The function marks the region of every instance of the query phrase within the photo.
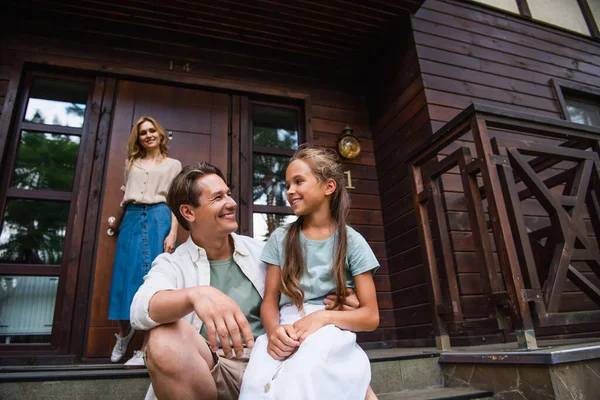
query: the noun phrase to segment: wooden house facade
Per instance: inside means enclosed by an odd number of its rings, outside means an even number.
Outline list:
[[[574,267],[556,298],[528,286],[530,298],[518,298],[522,290],[509,284],[522,276],[506,266],[525,266],[523,246],[505,250],[492,240],[487,248],[476,239],[493,232],[495,212],[487,198],[485,168],[471,169],[481,204],[485,235],[474,228],[473,212],[459,172],[449,169],[440,174],[442,202],[427,206],[415,177],[452,153],[447,149],[427,153],[445,141],[455,126],[498,116],[542,126],[514,134],[520,142],[568,147],[558,136],[582,138],[576,149],[598,154],[593,135],[600,135],[600,7],[595,1],[573,0],[559,12],[570,16],[565,26],[540,11],[538,0],[475,1],[459,0],[271,1],[178,1],[167,4],[146,0],[110,1],[33,1],[6,5],[4,31],[0,39],[0,257],[0,361],[3,365],[107,361],[118,325],[107,320],[111,273],[116,239],[107,232],[107,220],[119,205],[127,139],[132,125],[141,115],[153,115],[168,131],[170,155],[186,164],[206,159],[224,170],[239,205],[240,233],[264,238],[272,227],[286,221],[291,212],[281,199],[277,180],[296,144],[309,141],[333,148],[348,124],[361,142],[361,155],[345,162],[352,202],[351,225],[365,237],[382,265],[375,276],[381,321],[377,331],[358,335],[364,348],[431,346],[447,340],[456,345],[510,342],[529,329],[537,338],[594,337],[600,330],[600,265],[593,264],[600,258],[595,232],[600,227],[591,205],[581,218],[590,240],[575,246]],[[541,323],[526,311],[539,299],[534,296],[552,297],[552,309],[567,316],[556,323]],[[524,219],[545,230],[556,221],[537,202],[523,212]],[[437,233],[428,236],[429,220],[419,210],[440,211]],[[546,163],[543,171],[575,171],[576,166]],[[481,250],[485,247],[491,264],[482,269]],[[275,141],[260,136],[268,128],[277,132]],[[451,124],[441,128],[473,103],[478,103]],[[511,264],[502,262],[504,253],[515,254]],[[595,205],[595,187],[590,186],[588,200]],[[554,143],[537,139],[552,131]],[[573,163],[577,155],[569,153],[560,160]],[[586,157],[588,168],[596,168],[597,159]],[[514,217],[507,231],[518,236]],[[565,179],[551,188],[566,189]],[[499,137],[511,136],[508,124]],[[476,141],[471,133],[459,143]],[[521,178],[514,186],[524,190]],[[578,271],[576,261],[586,262]]]

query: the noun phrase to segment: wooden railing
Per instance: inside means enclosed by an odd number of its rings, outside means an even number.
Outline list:
[[[414,181],[414,203],[425,264],[428,268],[431,298],[434,305],[434,324],[438,349],[450,349],[450,338],[456,335],[484,335],[491,332],[501,333],[507,341],[515,333],[520,348],[537,348],[535,328],[600,322],[600,253],[598,249],[600,234],[600,130],[583,125],[474,104],[443,127],[415,153],[409,162]],[[567,285],[570,291],[563,300],[587,296],[585,308],[573,310],[573,304],[561,305],[561,298]],[[475,299],[480,312],[474,317],[464,311],[468,299]],[[465,285],[475,275],[479,283],[476,295]]]

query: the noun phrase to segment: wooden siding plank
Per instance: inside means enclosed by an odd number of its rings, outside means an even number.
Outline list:
[[[450,3],[437,0],[428,6],[434,6],[435,10],[426,6],[421,9],[418,15],[419,20],[428,21],[437,25],[438,33],[444,35],[445,27],[461,29],[463,38],[466,33],[477,42],[477,38],[481,38],[482,43],[491,39],[495,39],[500,48],[508,47],[518,49],[520,53],[530,56],[541,56],[546,62],[561,60],[577,60],[582,71],[600,65],[600,56],[593,52],[589,53],[581,51],[576,45],[577,40],[571,41],[571,45],[575,45],[573,48],[544,40],[532,35],[530,30],[524,30],[520,32],[504,29],[507,26],[517,26],[523,24],[519,22],[513,22],[510,17],[496,20],[497,25],[491,25],[480,23],[476,20],[487,14],[478,10],[468,10]],[[502,42],[497,41],[496,38],[502,38]],[[542,35],[542,31],[536,30]],[[579,39],[585,43],[583,38]]]
[[[596,46],[592,38],[585,38],[584,36],[554,28],[535,21],[529,20],[498,11],[493,11],[487,8],[482,7],[477,4],[452,1],[448,1],[444,4],[436,0],[436,2],[424,5],[423,8],[430,8],[440,12],[444,12],[451,15],[455,15],[468,20],[472,20],[482,24],[500,28],[517,34],[523,38],[533,38],[542,40],[557,45],[597,55]]]

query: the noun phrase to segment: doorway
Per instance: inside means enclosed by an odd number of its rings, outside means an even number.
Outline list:
[[[108,357],[114,345],[117,322],[108,320],[109,295],[117,236],[108,236],[108,218],[115,214],[122,199],[123,193],[120,188],[123,183],[124,166],[127,155],[126,146],[132,127],[141,116],[152,116],[163,126],[169,137],[168,147],[169,157],[177,159],[185,166],[204,160],[214,164],[222,170],[224,174],[228,174],[228,133],[230,109],[230,98],[228,94],[191,89],[128,81],[119,81],[118,86],[105,170],[103,197],[100,206],[100,226],[97,238],[95,269],[93,279],[93,291],[90,308],[90,318],[86,357]],[[129,347],[129,353],[140,346],[141,334],[137,336]],[[186,232],[180,227],[178,243],[184,242],[187,238]]]

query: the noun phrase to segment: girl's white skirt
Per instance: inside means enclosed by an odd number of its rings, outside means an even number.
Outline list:
[[[291,357],[283,361],[276,361],[267,352],[268,339],[265,334],[256,339],[243,380],[239,399],[244,400],[266,399],[289,400],[315,400],[319,399],[334,400],[364,400],[371,378],[370,364],[367,355],[356,343],[356,335],[352,332],[342,330],[332,325],[326,325],[308,337]],[[280,309],[280,325],[292,324],[303,317],[295,306],[287,305]],[[304,304],[305,315],[326,308],[320,305]]]

